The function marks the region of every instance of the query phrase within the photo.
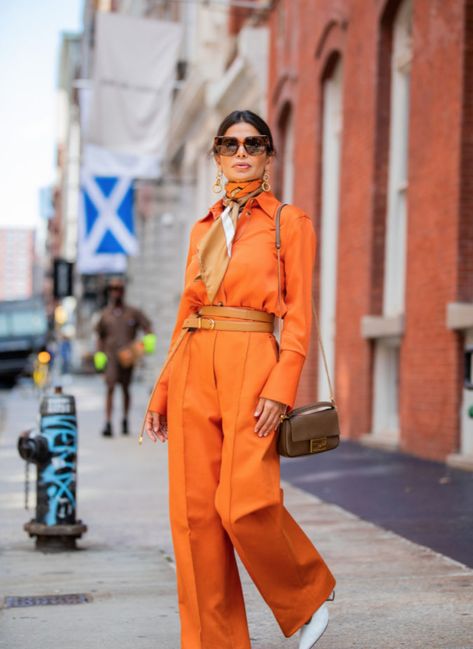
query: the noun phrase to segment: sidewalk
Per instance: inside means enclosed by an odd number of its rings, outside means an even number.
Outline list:
[[[21,526],[34,514],[23,509],[24,464],[16,452],[17,433],[33,424],[37,406],[34,396],[23,389],[1,394],[7,408],[4,430],[0,434],[0,518],[3,527],[0,540],[0,606],[5,596],[81,593],[92,594],[93,602],[83,604],[0,609],[0,648],[9,649],[179,649],[178,618],[171,541],[167,519],[166,446],[146,443],[140,448],[135,437],[101,438],[103,387],[98,378],[78,379],[64,390],[75,394],[79,413],[80,450],[79,455],[78,500],[79,517],[90,527],[77,552],[48,555],[37,552]],[[286,505],[316,544],[337,578],[335,602],[329,602],[331,617],[327,630],[316,649],[473,649],[473,571],[459,563],[396,535],[286,483],[284,487]],[[270,612],[242,570],[253,649],[296,649],[297,638],[284,639]],[[135,384],[133,426],[137,429],[146,399],[144,388]]]

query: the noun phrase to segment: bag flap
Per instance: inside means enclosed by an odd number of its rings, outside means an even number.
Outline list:
[[[338,419],[338,414],[334,406],[331,402],[318,402],[318,403],[304,407],[292,412],[287,421],[291,431],[291,437],[294,442],[305,441],[315,438],[335,436],[339,434]]]

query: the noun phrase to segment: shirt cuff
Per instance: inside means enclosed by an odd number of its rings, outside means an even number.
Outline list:
[[[305,360],[305,356],[297,352],[290,350],[281,350],[278,362],[274,366],[268,378],[260,395],[260,397],[276,401],[285,404],[290,408],[294,406],[300,377]]]
[[[148,411],[156,412],[166,417],[167,411],[167,401],[168,393],[167,384],[163,382],[158,382],[158,383],[153,390],[153,393],[149,403]]]

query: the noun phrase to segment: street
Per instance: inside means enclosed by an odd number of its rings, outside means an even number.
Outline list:
[[[146,442],[139,448],[136,435],[101,438],[103,387],[99,378],[73,377],[64,389],[76,396],[79,415],[78,515],[88,526],[88,531],[78,543],[79,551],[50,554],[37,552],[21,526],[34,515],[34,492],[30,497],[30,512],[24,510],[24,464],[16,452],[17,434],[34,423],[38,400],[29,386],[2,392],[3,428],[0,436],[1,576],[1,625],[0,648],[19,649],[67,647],[71,649],[179,649],[179,630],[171,540],[167,519],[166,470],[166,447]],[[473,570],[453,560],[366,521],[340,508],[285,482],[285,503],[323,554],[337,579],[335,602],[330,602],[330,625],[318,645],[322,649],[398,649],[402,647],[425,649],[471,649],[473,645]],[[297,638],[285,639],[265,604],[245,574],[244,585],[253,649],[295,649]],[[81,604],[5,608],[6,597],[51,595],[88,594],[92,600]],[[146,389],[135,383],[132,428],[136,432],[145,403]]]
[[[334,503],[366,519],[422,545],[429,547],[473,568],[473,472],[453,468],[442,462],[436,462],[414,457],[404,453],[371,448],[350,440],[343,440],[337,452],[282,462],[282,477],[328,502]]]

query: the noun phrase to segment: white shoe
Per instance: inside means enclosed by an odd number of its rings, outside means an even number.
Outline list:
[[[310,621],[303,626],[300,631],[299,649],[312,649],[324,632],[328,623],[329,614],[327,605],[325,601],[313,615]]]

